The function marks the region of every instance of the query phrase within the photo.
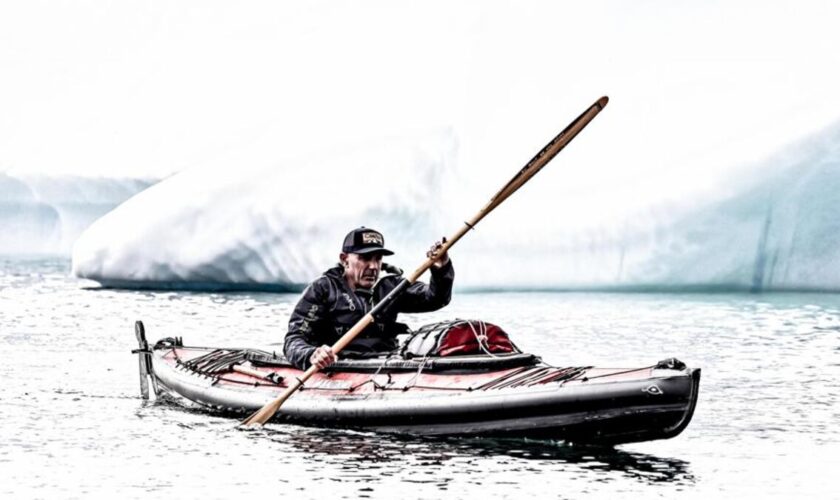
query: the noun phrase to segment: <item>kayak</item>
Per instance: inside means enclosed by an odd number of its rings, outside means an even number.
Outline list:
[[[418,436],[480,436],[552,439],[581,443],[608,445],[671,438],[681,433],[691,420],[698,398],[700,369],[693,369],[673,358],[642,368],[557,367],[545,363],[537,356],[511,348],[498,353],[483,347],[477,352],[461,349],[457,355],[413,354],[404,350],[358,359],[342,359],[311,377],[282,407],[272,421]],[[147,398],[149,382],[157,395],[185,399],[218,413],[241,416],[252,413],[279,396],[303,372],[289,363],[280,353],[250,348],[221,348],[186,346],[180,338],[166,338],[149,347],[141,321],[135,327],[140,348],[134,351],[140,356],[141,389]],[[418,345],[416,334],[404,345]]]

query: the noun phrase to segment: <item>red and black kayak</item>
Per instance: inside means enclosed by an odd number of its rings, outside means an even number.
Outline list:
[[[446,343],[445,329],[423,329],[410,338],[399,351],[363,359],[343,359],[310,378],[301,390],[286,402],[273,420],[309,425],[427,436],[496,436],[558,439],[583,443],[614,444],[671,438],[682,432],[691,420],[698,397],[700,369],[690,369],[674,358],[643,368],[555,367],[505,344],[484,329],[469,346],[452,348],[452,340],[460,341],[458,335],[448,335],[449,349],[439,348]],[[183,345],[181,339],[166,338],[148,348],[141,322],[137,324],[143,396],[148,396],[147,375],[156,392],[182,397],[207,408],[224,413],[249,414],[279,396],[291,380],[303,374],[278,353],[258,349],[195,347]],[[411,350],[425,344],[420,354]],[[433,342],[428,342],[430,331],[434,331]]]

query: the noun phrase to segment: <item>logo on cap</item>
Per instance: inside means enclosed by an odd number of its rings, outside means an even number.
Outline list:
[[[373,244],[377,245],[382,246],[384,245],[384,241],[382,237],[379,233],[373,232],[366,232],[362,234],[362,244]]]

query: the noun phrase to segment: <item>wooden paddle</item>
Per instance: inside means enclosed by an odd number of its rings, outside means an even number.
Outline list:
[[[605,95],[598,100],[563,130],[530,161],[471,219],[452,236],[445,241],[436,255],[445,253],[460,240],[469,230],[474,228],[481,220],[529,180],[572,140],[608,103],[608,99]],[[404,279],[368,313],[360,320],[332,346],[332,351],[337,354],[343,349],[381,313],[385,310],[435,262],[435,255],[429,258],[408,277]],[[247,427],[264,424],[271,419],[287,399],[291,396],[313,375],[320,370],[314,364],[300,377],[290,381],[290,385],[279,397],[272,401],[239,424]]]

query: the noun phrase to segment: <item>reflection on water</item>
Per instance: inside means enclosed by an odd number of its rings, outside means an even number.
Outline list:
[[[444,470],[446,462],[458,459],[476,457],[496,458],[506,456],[527,461],[509,469],[514,474],[518,469],[529,466],[528,461],[553,462],[576,467],[585,471],[621,472],[623,477],[628,477],[644,482],[672,482],[686,484],[692,484],[694,479],[688,471],[688,463],[682,460],[624,451],[611,447],[582,446],[563,442],[519,439],[467,438],[416,438],[313,429],[302,432],[298,428],[291,431],[273,428],[253,437],[256,439],[269,439],[285,445],[290,445],[305,453],[340,456],[352,463],[383,463],[404,461],[407,450],[427,466],[437,466]]]
[[[419,439],[278,424],[247,433],[236,429],[237,419],[163,401],[144,403],[139,396],[133,322],[144,319],[150,341],[177,335],[192,345],[258,347],[281,341],[296,295],[257,293],[189,293],[81,289],[80,282],[68,277],[69,262],[49,259],[0,259],[0,443],[0,496],[70,498],[120,494],[124,498],[291,496],[298,498],[438,498],[590,498],[759,497],[766,498],[837,497],[830,480],[840,464],[840,298],[836,295],[777,294],[763,295],[689,294],[684,295],[536,293],[456,294],[451,305],[441,312],[402,318],[414,326],[454,317],[481,318],[504,326],[523,350],[540,354],[549,364],[618,367],[645,366],[674,355],[704,373],[697,409],[689,427],[675,439],[607,448],[585,447],[558,442],[509,439]]]

